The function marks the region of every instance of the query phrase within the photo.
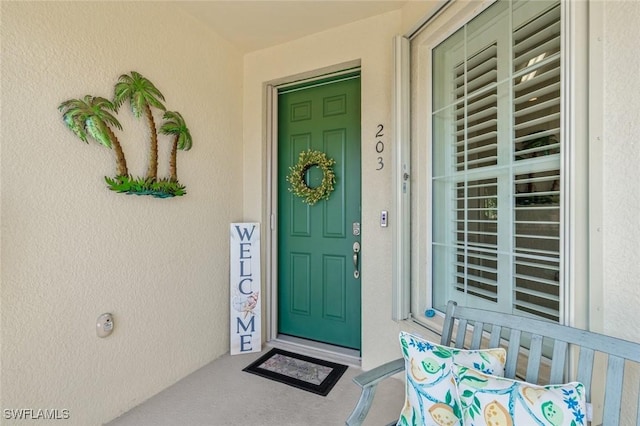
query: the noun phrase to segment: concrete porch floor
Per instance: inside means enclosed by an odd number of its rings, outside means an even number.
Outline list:
[[[347,364],[349,368],[328,395],[324,397],[242,371],[242,369],[270,350],[272,346],[266,346],[261,353],[231,356],[227,354],[205,366],[107,424],[109,426],[218,426],[235,424],[265,426],[344,425],[361,393],[351,379],[363,371],[347,359],[339,360],[326,354],[275,343],[271,345],[287,350]],[[387,424],[398,418],[404,402],[404,382],[393,377],[379,385],[372,409],[364,425],[376,425]]]

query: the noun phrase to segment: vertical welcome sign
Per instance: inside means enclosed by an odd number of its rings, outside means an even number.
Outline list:
[[[261,283],[260,264],[260,228],[259,223],[232,223],[230,227],[230,351],[231,355],[261,351],[261,331],[260,294]]]

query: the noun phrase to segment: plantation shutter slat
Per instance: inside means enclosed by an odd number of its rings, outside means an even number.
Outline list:
[[[540,88],[535,90],[531,90],[520,96],[515,98],[514,102],[516,105],[520,105],[524,102],[528,102],[531,98],[538,97],[543,97],[550,94],[559,94],[560,86],[560,81],[554,83]],[[522,89],[526,87],[521,86],[517,86]]]
[[[558,105],[559,98],[553,98],[547,101],[536,103],[530,106],[521,108],[515,113],[515,117],[520,117],[531,114],[542,112],[545,110]]]
[[[548,169],[514,176],[516,208],[515,229],[515,250],[518,255],[514,261],[515,307],[517,311],[553,319],[559,319],[560,283],[559,169]],[[547,26],[543,31],[529,23],[524,31],[516,31],[515,37],[522,40],[516,47],[514,67],[522,67],[514,80],[514,133],[515,161],[536,161],[539,156],[557,155],[560,151],[560,75],[559,50],[559,8],[536,20],[540,26]],[[532,206],[550,206],[546,209],[533,209]],[[529,53],[521,49],[529,48]],[[553,20],[558,23],[549,24]]]
[[[465,129],[460,130],[456,132],[456,136],[460,137],[464,137],[465,132],[474,133],[483,131],[489,128],[497,126],[497,119],[489,119],[487,120],[481,121],[477,124],[469,127]],[[463,139],[458,144],[464,143]],[[489,115],[492,115],[496,113],[493,110],[493,114],[490,113]]]
[[[515,206],[514,235],[514,273],[515,307],[517,311],[558,320],[560,307],[560,175],[559,160],[541,168],[531,168],[529,173],[520,173],[521,167],[513,177]],[[560,132],[561,111],[560,106],[560,7],[556,6],[514,31],[513,85],[514,103],[514,161],[525,164],[537,162],[541,157],[557,156],[561,151]]]
[[[558,134],[560,130],[560,127],[554,128],[556,127],[546,130],[542,130],[534,134],[514,138],[514,141],[516,144],[529,141],[543,137],[554,136]]]
[[[561,65],[560,4],[529,8],[536,14],[528,17],[519,14],[519,26],[510,29],[512,2],[497,2],[482,13],[493,17],[473,22],[473,35],[465,33],[434,49],[433,59],[443,61],[433,65],[442,81],[433,80],[434,87],[449,89],[449,95],[439,97],[439,112],[449,108],[450,116],[438,116],[438,133],[433,140],[442,156],[433,158],[434,215],[441,222],[434,222],[433,261],[434,285],[446,285],[446,299],[458,300],[468,305],[538,316],[558,321],[560,316],[561,260],[560,252],[561,186],[560,154],[563,146],[561,138]],[[452,60],[446,65],[450,53]]]
[[[467,116],[456,121],[456,126],[464,126],[466,122],[473,122],[471,123],[480,122],[485,123],[491,120],[487,120],[487,117],[497,116],[497,108],[493,107],[488,107],[479,110],[475,113],[467,115]],[[457,134],[463,135],[464,132],[471,130],[468,128]]]
[[[560,33],[560,22],[554,19],[554,16],[550,14],[544,19],[539,19],[537,22],[538,26],[534,27],[538,30],[532,35],[529,35],[526,27],[514,32],[514,39],[523,41],[515,44],[514,49],[516,56],[522,56],[528,53],[535,52],[536,46],[548,39],[553,39],[559,37]],[[540,25],[547,26],[540,29]],[[545,23],[545,20],[550,21]]]
[[[541,82],[548,84],[553,84],[559,69],[559,62],[560,56],[558,55],[538,64],[537,66],[521,71],[514,76],[515,78],[514,86],[518,93],[539,87]]]
[[[541,124],[545,124],[551,121],[560,119],[560,112],[556,113],[537,118],[528,120],[529,121],[523,121],[519,123],[515,126],[515,130],[517,131],[537,126]]]

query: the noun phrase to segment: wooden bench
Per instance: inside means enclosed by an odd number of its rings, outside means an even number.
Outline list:
[[[528,382],[547,384],[560,384],[572,380],[585,384],[587,404],[591,404],[604,426],[640,425],[640,344],[547,321],[459,306],[450,300],[447,307],[440,344],[449,346],[471,349],[505,347],[507,351],[505,377],[522,379]],[[405,366],[404,359],[400,358],[370,370],[354,378],[354,382],[362,388],[361,397],[345,425],[354,426],[362,424],[372,404],[377,385],[380,381],[403,371]],[[626,388],[627,392],[624,403],[636,406],[625,412],[626,416],[622,418],[623,392]]]

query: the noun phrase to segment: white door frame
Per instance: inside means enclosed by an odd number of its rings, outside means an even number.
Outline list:
[[[318,79],[337,76],[360,69],[361,62],[359,59],[270,81],[263,84],[264,102],[264,123],[266,147],[266,177],[264,181],[263,194],[266,194],[264,209],[264,223],[269,224],[264,231],[265,247],[265,287],[266,329],[264,334],[266,341],[275,340],[278,334],[278,285],[277,278],[278,274],[277,265],[278,246],[277,235],[277,221],[278,189],[277,180],[278,166],[277,162],[278,154],[278,90],[288,86],[311,82]]]

